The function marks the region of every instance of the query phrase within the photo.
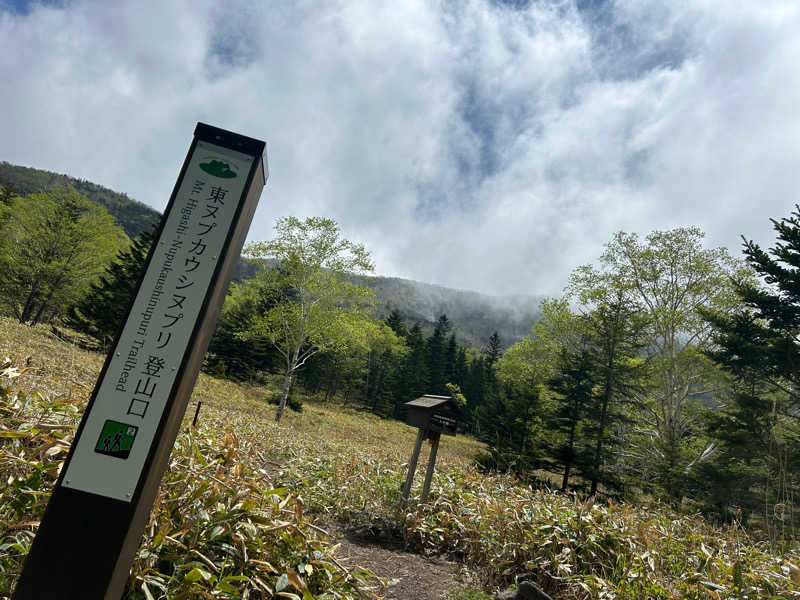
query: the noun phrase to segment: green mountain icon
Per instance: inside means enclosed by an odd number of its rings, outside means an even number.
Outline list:
[[[212,160],[205,163],[200,163],[200,168],[204,171],[216,177],[229,179],[237,177],[237,173],[233,171],[227,163],[217,160]]]

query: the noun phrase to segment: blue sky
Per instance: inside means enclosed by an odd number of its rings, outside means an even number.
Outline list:
[[[61,172],[96,181],[162,210],[198,120],[267,140],[271,173],[249,239],[267,239],[277,217],[323,215],[335,218],[348,237],[362,241],[372,252],[379,273],[497,294],[559,294],[573,268],[596,259],[616,230],[640,232],[697,224],[707,233],[707,243],[739,253],[741,233],[768,245],[774,240],[769,218],[786,216],[800,199],[800,5],[792,0],[737,3],[713,0],[662,1],[638,0],[408,0],[392,3],[336,0],[262,3],[175,0],[171,2],[0,1],[0,71],[6,92],[0,96],[0,160]]]

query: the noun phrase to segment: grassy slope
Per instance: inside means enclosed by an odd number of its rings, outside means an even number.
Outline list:
[[[316,528],[336,520],[378,535],[401,535],[409,546],[425,553],[447,554],[461,560],[486,588],[508,585],[516,576],[535,580],[560,598],[717,598],[800,597],[800,574],[797,549],[779,554],[749,540],[745,531],[714,528],[698,518],[671,514],[662,507],[645,508],[626,505],[585,504],[572,497],[522,488],[506,477],[489,477],[476,471],[470,460],[480,445],[464,437],[443,439],[430,505],[401,511],[396,503],[415,432],[407,426],[354,411],[307,401],[303,414],[288,413],[282,424],[274,424],[272,408],[263,407],[264,389],[201,376],[192,399],[204,401],[199,432],[183,431],[133,574],[130,598],[146,583],[153,594],[163,587],[164,598],[187,592],[190,597],[239,597],[245,588],[276,591],[284,574],[293,576],[316,555],[315,570],[303,582],[319,597],[351,597],[355,585],[380,593],[380,583],[360,572],[339,573],[327,537]],[[32,330],[0,318],[0,356],[11,356],[22,366],[29,355],[32,369],[17,380],[24,390],[43,392],[48,402],[37,405],[37,415],[67,407],[64,417],[51,413],[48,417],[65,421],[63,442],[69,442],[69,431],[92,388],[103,358],[55,340],[42,328]],[[31,470],[5,458],[23,451],[49,457],[41,490],[52,484],[60,450],[30,433],[29,437],[0,444],[1,481],[31,482]],[[40,514],[47,496],[31,493],[29,498],[7,489],[0,496],[0,514],[6,529],[0,529],[0,546],[20,536]],[[0,565],[11,579],[28,542],[23,538],[17,546],[0,549]],[[225,535],[248,546],[245,558],[228,556]],[[277,523],[290,523],[287,537],[272,538]],[[221,573],[198,561],[196,553],[208,558]],[[235,515],[220,526],[214,514]],[[5,590],[0,570],[0,596]],[[13,424],[20,431],[31,425]]]

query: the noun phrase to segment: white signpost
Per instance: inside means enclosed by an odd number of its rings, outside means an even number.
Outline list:
[[[267,176],[263,160],[264,142],[198,123],[195,135],[126,319],[102,371],[14,593],[14,600],[49,598],[92,600],[119,599],[179,428],[234,268]]]
[[[79,439],[63,480],[62,486],[130,502],[135,490],[197,320],[203,307],[204,293],[210,286],[228,232],[234,220],[238,201],[244,190],[246,176],[253,162],[254,157],[199,141],[177,193],[177,207],[167,217],[150,266],[144,277],[103,379],[85,426],[86,434]],[[206,172],[213,169],[207,165],[223,165],[234,177],[220,178]]]

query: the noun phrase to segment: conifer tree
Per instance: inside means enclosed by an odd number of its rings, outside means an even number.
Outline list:
[[[729,315],[720,311],[704,310],[701,315],[714,326],[714,347],[707,355],[723,366],[734,382],[730,397],[724,400],[716,413],[708,414],[708,432],[719,444],[711,460],[704,464],[702,474],[715,482],[713,487],[699,485],[698,490],[721,515],[729,516],[730,507],[736,505],[750,512],[759,510],[770,527],[778,528],[800,521],[800,512],[793,500],[800,490],[800,348],[797,342],[800,331],[800,206],[789,217],[772,221],[779,241],[767,252],[751,240],[743,240],[745,260],[763,282],[742,277],[735,282],[735,290],[742,303],[742,308]]]
[[[147,256],[154,239],[154,231],[138,235],[127,249],[120,250],[97,282],[92,285],[88,293],[78,304],[71,307],[67,313],[66,324],[71,328],[94,337],[103,347],[111,343],[122,322],[144,268]]]
[[[14,190],[12,186],[6,184],[1,186],[0,187],[0,204],[4,204],[10,206],[13,200],[17,195]]]
[[[587,451],[589,444],[583,428],[589,410],[595,401],[596,356],[587,335],[577,348],[566,348],[562,351],[557,374],[548,382],[550,388],[556,395],[557,407],[553,415],[552,431],[560,434],[558,443],[550,447],[550,454],[556,463],[561,464],[562,476],[561,490],[566,490],[574,467],[578,467],[581,473],[585,473],[589,460]]]
[[[408,336],[408,329],[400,313],[397,309],[393,309],[386,318],[385,322],[395,333],[397,335],[404,338]]]
[[[467,385],[468,365],[466,349],[460,345],[457,350],[453,375],[453,383],[459,386],[460,389],[464,390]]]
[[[465,384],[462,388],[464,394],[467,399],[467,413],[474,415],[476,408],[486,402],[486,373],[487,371],[484,357],[480,356],[475,356],[469,362]]]
[[[645,391],[649,365],[642,356],[646,341],[646,328],[649,322],[645,314],[619,291],[612,288],[600,300],[595,308],[586,318],[588,331],[592,338],[596,362],[594,378],[598,387],[597,406],[590,414],[586,428],[587,436],[593,437],[593,448],[590,463],[586,468],[587,476],[591,482],[590,494],[595,494],[601,481],[607,485],[619,485],[617,481],[612,482],[610,475],[604,468],[617,441],[610,433],[616,428],[630,426],[631,420],[625,406],[639,406],[639,400]]]
[[[445,387],[447,383],[455,384],[455,372],[458,349],[455,334],[451,334],[448,340],[447,346],[444,355],[444,373]]]
[[[255,315],[264,314],[279,301],[279,294],[273,290],[256,285],[251,280],[242,284],[232,283],[230,287],[215,330],[210,341],[204,370],[212,374],[238,380],[249,380],[259,372],[274,371],[280,369],[280,356],[271,344],[260,338],[241,339],[241,333],[246,331]]]
[[[446,394],[445,384],[447,383],[446,378],[446,339],[451,327],[450,323],[446,315],[442,314],[438,319],[432,335],[428,338],[427,343],[428,354],[427,367],[429,378],[429,388],[428,393],[437,394]]]
[[[404,403],[426,394],[429,383],[427,361],[428,356],[426,343],[420,327],[417,322],[411,328],[406,339],[408,351],[403,361],[401,370],[397,377],[397,391],[395,395],[395,405],[394,416],[401,419],[405,417],[405,410]]]
[[[491,366],[499,359],[502,354],[501,339],[497,331],[494,331],[488,341],[485,351],[488,365]]]

